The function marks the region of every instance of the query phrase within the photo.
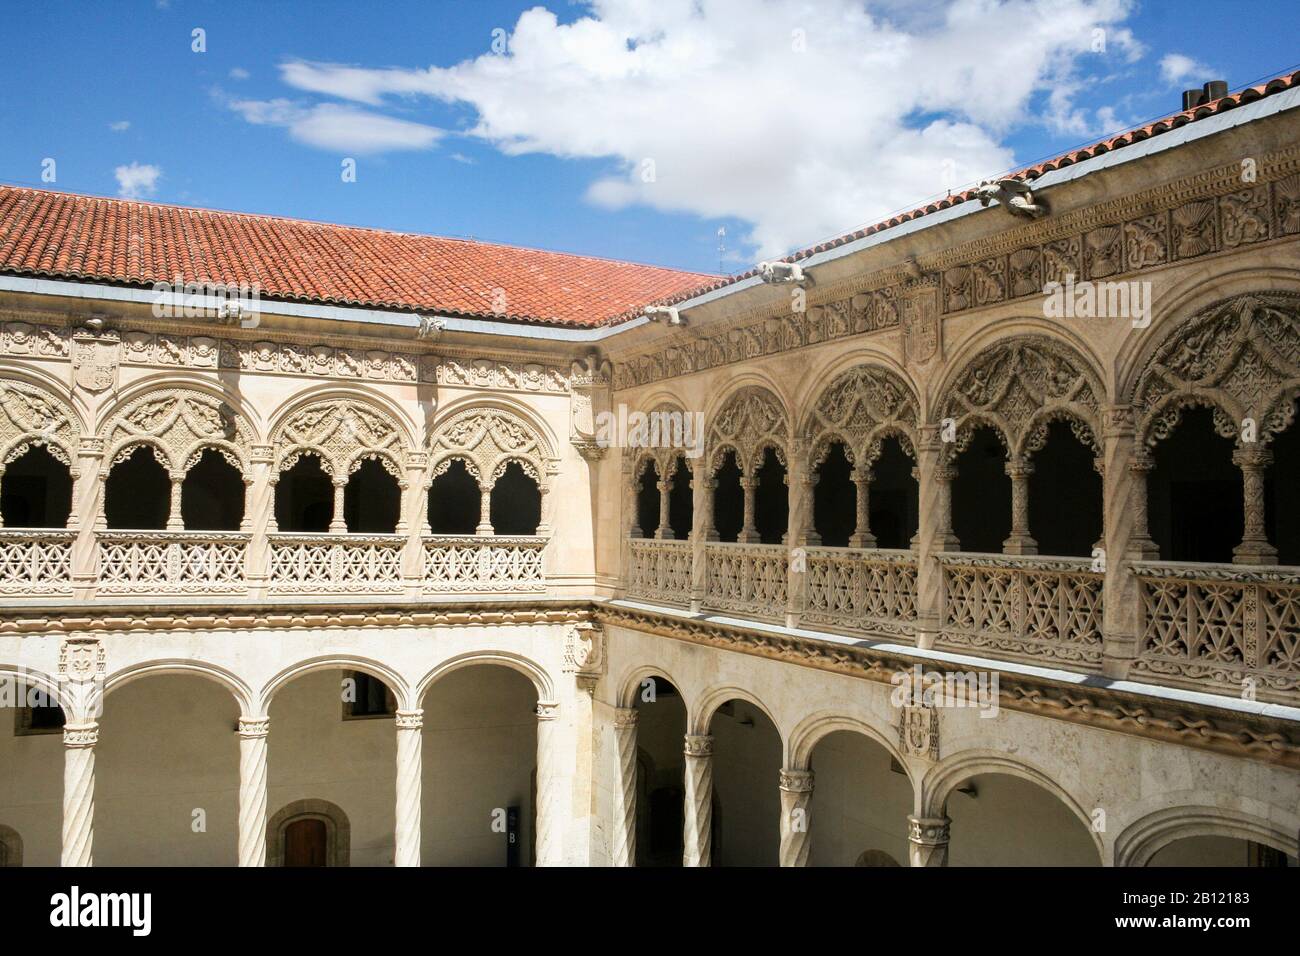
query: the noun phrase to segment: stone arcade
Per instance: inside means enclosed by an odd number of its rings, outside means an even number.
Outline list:
[[[0,864],[484,865],[1296,865],[1300,810],[1300,73],[1195,108],[803,253],[782,266],[727,279],[482,244],[0,187],[0,673],[9,703],[0,720]],[[256,322],[239,310],[159,319],[151,288],[179,276],[184,283],[259,284]],[[622,412],[702,417],[702,447],[610,447],[596,429]],[[1100,282],[1140,284],[1148,315],[1056,315],[1043,302],[1052,289]],[[899,675],[974,682],[982,707],[893,698]]]

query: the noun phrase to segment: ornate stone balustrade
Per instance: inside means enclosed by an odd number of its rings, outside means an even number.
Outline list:
[[[1037,557],[952,552],[935,555],[942,568],[946,594],[940,636],[943,645],[992,651],[997,656],[1030,660],[1048,659],[1087,670],[1100,669],[1102,657],[1103,574],[1092,570],[1091,558]]]
[[[629,563],[626,584],[626,596],[662,603],[685,606],[689,604],[692,575],[692,544],[687,541],[629,538],[628,559]]]
[[[705,591],[703,605],[709,609],[735,612],[758,619],[783,620],[787,611],[788,595],[788,549],[782,545],[746,544],[711,542],[705,546]]]
[[[546,583],[542,561],[547,538],[542,536],[446,536],[432,535],[423,537],[423,561],[422,586],[425,591],[440,592],[494,592],[545,591]]]
[[[865,549],[830,547],[805,548],[807,583],[806,605],[801,614],[801,621],[847,629],[873,631],[909,637],[913,636],[916,617],[916,553],[907,550]]]
[[[274,534],[270,537],[271,553],[269,589],[277,593],[362,593],[371,594],[400,593],[404,590],[402,557],[407,540],[406,535],[299,534]]]
[[[171,532],[150,530],[99,532],[96,536],[99,566],[97,594],[219,593],[239,593],[245,590],[245,558],[250,535],[236,532]]]
[[[1292,567],[1251,567],[1150,561],[1133,563],[1133,570],[1140,583],[1141,621],[1137,658],[1133,665],[1134,677],[1294,704],[1300,687],[1300,569]]]
[[[72,589],[71,576],[71,554],[75,532],[43,530],[5,530],[0,531],[0,593],[9,595],[54,596],[70,594]]]

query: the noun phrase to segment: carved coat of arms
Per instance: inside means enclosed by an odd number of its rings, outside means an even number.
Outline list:
[[[102,333],[82,332],[72,335],[71,360],[73,384],[90,392],[99,392],[113,387],[116,383],[121,354],[121,343],[117,333]]]
[[[905,354],[908,362],[915,365],[923,364],[940,355],[942,350],[942,330],[938,307],[936,290],[927,288],[900,298],[898,302],[900,324],[903,334]]]

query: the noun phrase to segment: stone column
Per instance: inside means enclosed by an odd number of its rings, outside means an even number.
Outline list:
[[[100,476],[104,448],[102,439],[82,439],[77,451],[77,475],[73,489],[74,506],[69,518],[68,527],[78,532],[71,554],[71,571],[74,599],[83,600],[93,597],[97,581],[98,554],[95,531],[107,527],[103,520],[103,501],[104,483]]]
[[[754,477],[742,476],[739,481],[743,494],[743,523],[742,528],[737,537],[737,543],[756,543],[761,540],[755,526],[755,492],[758,486],[758,479]]]
[[[808,809],[813,790],[813,772],[808,770],[781,769],[780,774],[780,798],[781,806],[779,863],[783,867],[808,867],[810,849],[810,837]]]
[[[656,484],[659,495],[659,523],[654,535],[656,539],[665,540],[670,540],[674,538],[670,522],[670,503],[671,479],[661,479]]]
[[[1146,472],[1135,459],[1133,408],[1126,405],[1109,406],[1103,413],[1103,452],[1100,470],[1103,483],[1103,545],[1099,556],[1100,568],[1105,574],[1103,589],[1103,672],[1111,678],[1124,679],[1136,654],[1140,628],[1141,607],[1139,582],[1131,573],[1131,560],[1157,556],[1155,546],[1146,535],[1145,503],[1146,497]]]
[[[254,486],[254,477],[246,474],[243,478],[244,490],[244,506],[238,530],[242,533],[250,533],[253,527],[253,510],[255,505]]]
[[[1265,504],[1264,483],[1266,468],[1274,461],[1271,451],[1254,442],[1236,447],[1232,457],[1233,462],[1241,468],[1243,475],[1244,513],[1244,525],[1242,542],[1233,550],[1233,563],[1247,565],[1268,565],[1277,563],[1277,550],[1269,543],[1265,526]]]
[[[1125,551],[1134,560],[1156,560],[1159,556],[1159,548],[1149,536],[1148,509],[1148,499],[1149,493],[1148,478],[1154,464],[1148,449],[1139,443],[1134,443],[1127,468],[1131,477],[1130,500],[1132,530],[1128,538]]]
[[[275,492],[277,485],[271,469],[273,465],[273,448],[268,445],[254,445],[249,458],[249,465],[252,470],[251,482],[246,485],[250,495],[246,498],[245,514],[241,527],[246,523],[251,536],[246,557],[246,571],[251,597],[262,597],[270,571],[270,549],[269,536],[277,530],[275,515]]]
[[[940,439],[940,427],[936,425],[921,426],[916,449],[918,458],[915,471],[919,489],[919,517],[915,548],[917,555],[917,645],[923,648],[932,648],[942,625],[944,601],[944,581],[942,569],[934,558],[937,553],[959,550],[960,544],[951,529],[951,483],[957,471],[942,460],[948,450]]]
[[[914,867],[947,867],[950,820],[946,817],[934,818],[923,818],[909,815],[909,864]]]
[[[851,474],[856,492],[855,499],[856,521],[855,530],[849,541],[849,547],[867,549],[876,547],[877,542],[870,530],[869,517],[869,487],[874,475],[870,467],[855,467]]]
[[[490,515],[491,501],[491,487],[480,486],[480,520],[475,530],[476,535],[491,536],[493,532]]]
[[[94,769],[94,748],[98,738],[98,724],[94,721],[80,721],[65,725],[63,730],[64,754],[64,776],[61,865],[67,867],[88,867],[93,865]]]
[[[269,727],[269,717],[240,717],[238,724],[240,755],[240,767],[238,821],[238,865],[242,867],[262,867],[266,866],[267,796],[267,750]]]
[[[643,532],[639,525],[638,504],[641,476],[636,469],[637,461],[631,456],[631,452],[625,451],[622,461],[624,478],[624,499],[626,514],[624,521],[626,527],[625,538],[637,538],[642,536]]]
[[[396,711],[395,719],[397,739],[396,758],[395,867],[417,867],[421,865],[421,810],[422,788],[421,764],[422,750],[422,709]]]
[[[1004,470],[1011,480],[1011,535],[1003,542],[1003,553],[1013,555],[1036,555],[1038,551],[1036,542],[1030,534],[1029,525],[1029,514],[1028,481],[1033,472],[1033,463],[1017,455],[1005,463]]]
[[[687,867],[711,867],[712,773],[713,738],[709,735],[686,735],[685,740],[684,850],[683,865]]]
[[[703,458],[698,458],[692,473],[693,511],[693,526],[691,534],[692,548],[692,576],[690,600],[690,611],[697,613],[702,609],[707,583],[707,542],[718,540],[718,535],[713,525],[713,501],[716,482],[708,472]]]
[[[615,709],[614,726],[617,751],[617,778],[614,794],[613,833],[613,865],[617,867],[631,867],[636,865],[637,847],[637,732],[638,712],[635,707]]]
[[[178,473],[170,474],[170,490],[169,513],[165,528],[168,531],[180,531],[185,529],[182,515],[182,492],[184,473]]]
[[[539,701],[537,705],[537,762],[535,842],[536,848],[536,862],[538,866],[559,866],[561,861],[560,848],[562,821],[556,818],[560,803],[557,791],[557,765],[558,755],[554,752],[559,734],[559,706],[557,702]]]
[[[344,514],[345,491],[347,480],[347,476],[335,477],[333,483],[334,497],[332,518],[328,529],[330,533],[339,534],[348,532]]]
[[[808,442],[800,440],[791,443],[789,458],[789,472],[786,479],[788,490],[788,519],[785,542],[789,550],[787,561],[787,592],[786,627],[797,627],[806,606],[807,594],[807,548],[821,543],[815,530],[813,518],[814,491],[818,476],[812,472]]]

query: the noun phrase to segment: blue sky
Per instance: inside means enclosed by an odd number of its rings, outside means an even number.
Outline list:
[[[112,3],[11,3],[0,36],[0,182],[497,241],[713,272],[742,270],[760,257],[813,243],[973,181],[1177,109],[1181,88],[1219,77],[1235,88],[1300,62],[1294,0],[1217,1],[1053,0],[1044,4],[989,0],[684,0],[572,2],[278,2],[118,0]],[[356,161],[356,182],[342,181],[343,159]],[[55,182],[42,182],[44,160],[54,159]],[[203,29],[206,51],[194,51],[194,29]]]

